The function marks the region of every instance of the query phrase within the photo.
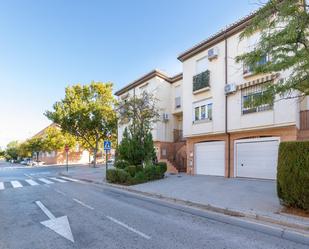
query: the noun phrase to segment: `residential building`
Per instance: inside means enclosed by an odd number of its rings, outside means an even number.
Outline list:
[[[39,157],[37,160],[36,155],[37,156],[35,152],[33,160],[37,161],[38,160],[39,161],[44,164],[66,164],[66,152],[64,147],[62,150],[57,150],[49,152],[44,151],[40,151],[39,153]],[[92,161],[88,151],[83,149],[79,144],[76,144],[76,146],[68,151],[68,163],[71,164],[86,164]],[[51,124],[33,136],[33,137],[44,136],[45,132],[48,128],[53,127],[57,129],[61,128],[55,124]]]
[[[182,152],[185,156],[181,159],[187,158],[186,168],[187,174],[198,174],[231,177],[243,177],[267,179],[275,179],[279,144],[282,141],[309,140],[309,98],[290,98],[282,99],[278,96],[274,96],[273,103],[265,103],[258,106],[252,106],[249,101],[260,95],[265,91],[267,84],[275,84],[288,76],[292,72],[286,71],[274,74],[254,74],[250,66],[237,63],[235,58],[239,55],[253,50],[260,37],[259,32],[248,38],[240,39],[240,34],[256,14],[251,14],[226,28],[184,52],[178,58],[183,64],[183,73],[171,78],[159,71],[153,71],[137,80],[115,93],[121,100],[130,95],[138,94],[145,89],[153,92],[160,100],[159,104],[163,114],[166,113],[168,118],[154,125],[153,134],[159,159],[174,157],[174,164],[177,169],[174,151],[170,154],[168,148],[174,144],[178,137],[186,141],[186,153]],[[118,134],[120,142],[124,126],[119,126]],[[266,56],[258,63],[265,63],[272,59]]]
[[[145,91],[154,95],[157,100],[157,105],[160,115],[160,120],[153,125],[152,134],[156,150],[158,161],[166,161],[168,164],[168,171],[173,172],[186,171],[186,151],[185,142],[182,135],[182,126],[183,122],[182,117],[182,74],[180,74],[170,77],[166,74],[158,70],[154,70],[141,77],[119,90],[114,94],[118,96],[120,101],[135,96],[139,96]],[[118,124],[118,142],[121,141],[126,124]]]
[[[290,141],[309,138],[309,101],[308,97],[301,100],[296,98],[279,100],[280,96],[275,96],[272,104],[265,103],[257,107],[248,105],[248,99],[253,99],[257,96],[262,94],[267,84],[275,84],[289,75],[289,71],[276,74],[254,75],[250,67],[236,63],[235,57],[253,49],[259,38],[259,33],[255,34],[248,38],[240,40],[239,35],[255,14],[251,14],[181,54],[178,58],[183,64],[182,100],[183,104],[183,134],[187,142],[187,173],[192,174],[199,174],[232,177],[247,177],[269,179],[276,179],[276,174],[278,147],[281,141]],[[265,58],[259,63],[265,63],[269,58]]]

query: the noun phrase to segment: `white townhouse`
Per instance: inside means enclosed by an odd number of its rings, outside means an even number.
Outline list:
[[[145,91],[154,95],[157,100],[157,107],[160,113],[160,119],[157,123],[153,124],[152,134],[158,159],[160,161],[166,161],[168,164],[168,170],[171,172],[175,172],[186,171],[186,165],[187,161],[186,156],[186,149],[185,142],[182,135],[182,128],[183,124],[182,115],[183,104],[182,97],[182,74],[178,74],[172,77],[170,77],[166,74],[158,70],[154,70],[139,78],[116,92],[115,94],[121,102],[129,97],[138,96]],[[118,123],[118,142],[120,142],[126,125]]]
[[[250,71],[250,67],[236,63],[235,57],[253,49],[260,35],[256,34],[251,37],[240,41],[239,36],[255,14],[251,14],[181,54],[178,58],[183,64],[182,97],[183,135],[187,142],[187,172],[191,174],[198,174],[231,177],[247,177],[267,179],[276,179],[276,173],[278,148],[280,141],[290,141],[309,138],[309,98],[301,100],[297,99],[282,100],[278,101],[279,97],[275,96],[273,104],[265,104],[255,107],[244,104],[247,99],[251,99],[263,92],[267,83],[274,84],[287,76],[289,72],[282,72],[277,74],[255,75]],[[263,63],[270,58],[266,58],[259,63]]]

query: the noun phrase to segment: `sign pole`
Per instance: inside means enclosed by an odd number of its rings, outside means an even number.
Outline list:
[[[66,153],[66,163],[67,173],[68,171],[68,150]]]
[[[104,149],[106,156],[106,164],[105,162],[106,166],[106,172],[105,170],[106,176],[106,180],[107,178],[108,162],[108,154],[111,148],[111,142],[109,140],[105,140],[104,143]]]
[[[69,146],[67,145],[65,146],[66,156],[66,169],[68,173],[68,156]]]

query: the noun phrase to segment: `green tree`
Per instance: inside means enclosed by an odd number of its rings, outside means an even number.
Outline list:
[[[83,147],[93,151],[94,155],[94,168],[96,165],[96,159],[99,145],[103,140],[115,137],[117,124],[116,114],[114,110],[115,100],[112,93],[112,83],[91,82],[89,85],[81,85],[79,84],[65,88],[65,98],[53,104],[53,111],[46,111],[45,114],[49,119],[60,126],[63,132],[66,132],[76,137],[81,142]]]
[[[59,127],[52,126],[47,128],[42,136],[43,140],[43,150],[48,152],[60,150],[64,150],[65,146],[67,146],[70,148],[74,147],[78,142],[76,138],[72,135],[68,133],[62,131]]]
[[[153,124],[158,121],[159,117],[160,117],[159,112],[156,106],[157,101],[151,93],[144,92],[139,96],[133,96],[127,99],[120,102],[118,106],[118,110],[120,122],[121,125],[127,126],[124,131],[123,138],[121,142],[118,146],[119,158],[127,161],[135,165],[154,160],[156,155],[155,151],[151,132]]]
[[[11,141],[7,146],[5,152],[5,158],[8,160],[17,160],[19,156],[19,145],[18,141]]]
[[[254,104],[257,105],[263,102],[272,102],[275,94],[279,95],[281,99],[288,98],[303,97],[309,95],[309,14],[307,10],[308,6],[305,0],[270,0],[261,8],[257,12],[249,24],[241,34],[240,39],[243,39],[252,35],[257,32],[260,32],[261,36],[255,48],[250,52],[241,55],[236,58],[236,62],[242,62],[246,65],[250,65],[254,73],[268,73],[281,72],[287,70],[291,70],[291,74],[285,79],[280,81],[276,84],[269,84],[266,92],[256,99]],[[265,63],[259,63],[266,56],[270,59]]]
[[[33,137],[27,140],[26,141],[24,146],[24,150],[33,155],[35,152],[37,161],[39,161],[39,153],[42,151],[44,151],[44,138],[43,140],[42,136],[35,136],[37,137]]]

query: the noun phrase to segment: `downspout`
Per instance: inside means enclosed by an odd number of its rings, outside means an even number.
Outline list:
[[[227,157],[228,163],[228,172],[227,177],[230,178],[230,171],[231,167],[230,158],[231,158],[230,151],[230,134],[228,131],[228,95],[225,94],[225,133],[227,136],[227,147],[228,153]],[[229,84],[228,83],[228,50],[226,32],[225,35],[225,56],[225,85]]]

